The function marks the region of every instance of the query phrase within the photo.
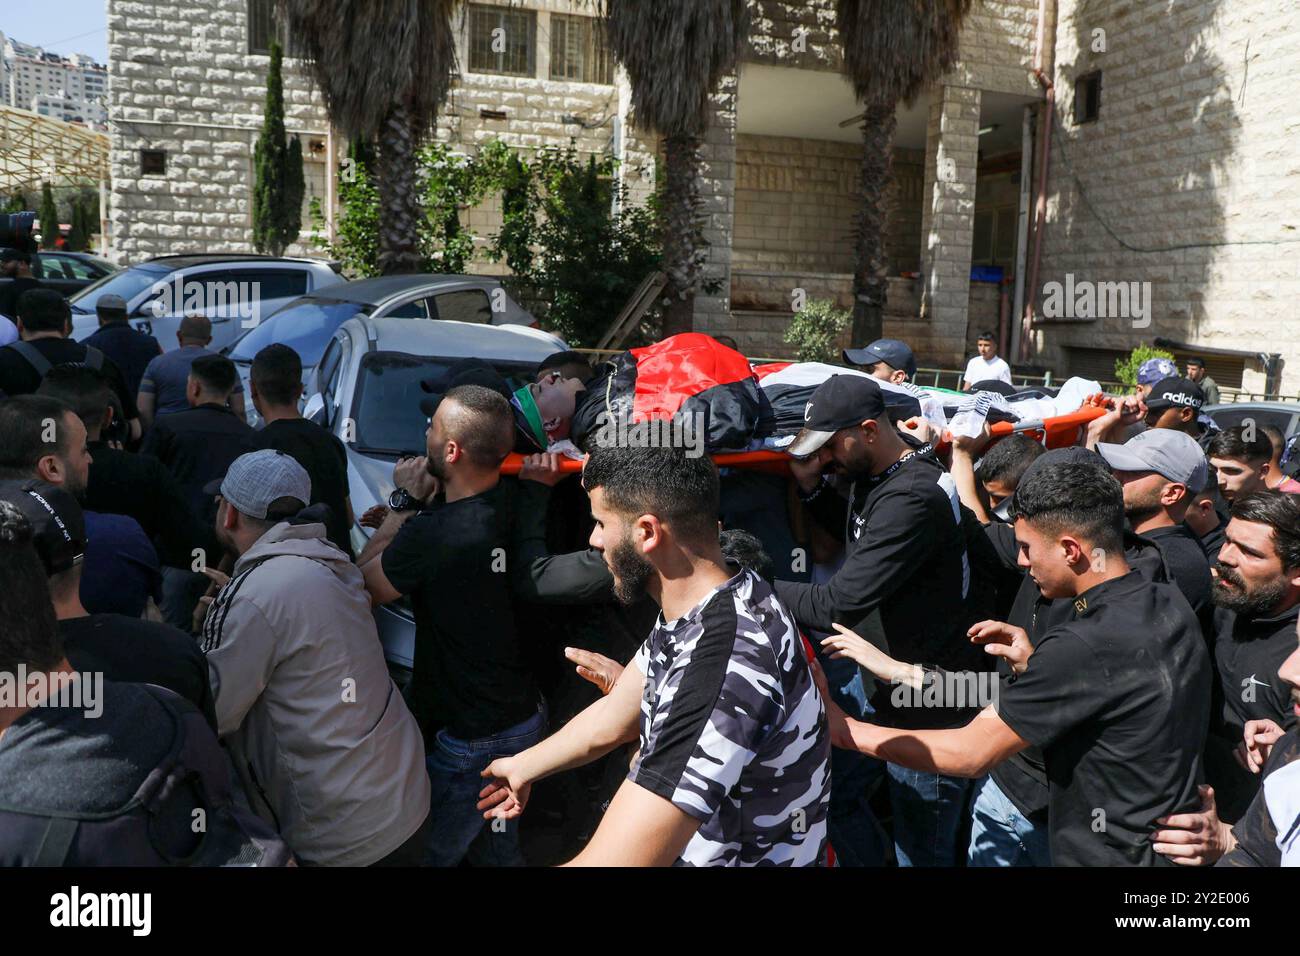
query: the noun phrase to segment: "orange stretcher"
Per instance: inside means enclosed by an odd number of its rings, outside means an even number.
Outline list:
[[[1063,448],[1077,444],[1082,440],[1088,424],[1106,413],[1107,409],[1100,405],[1086,405],[1075,412],[1042,420],[1029,420],[1015,423],[1003,422],[992,425],[990,430],[994,440],[1013,434],[1025,434],[1044,444],[1049,449]],[[711,456],[718,467],[734,467],[782,473],[788,472],[789,455],[780,451],[759,450],[730,453],[719,453]],[[501,468],[501,474],[516,475],[520,472],[524,455],[514,453],[507,457]],[[565,458],[560,463],[562,473],[576,473],[582,471],[582,461]],[[945,442],[939,445],[941,452],[946,446]]]

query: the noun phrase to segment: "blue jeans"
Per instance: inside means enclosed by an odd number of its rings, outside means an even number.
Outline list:
[[[892,810],[896,857],[899,866],[934,867],[951,867],[959,864],[962,839],[969,816],[969,803],[973,780],[911,770],[891,763],[887,767]]]
[[[854,751],[831,748],[831,789],[828,813],[828,838],[838,865],[848,867],[875,867],[884,865],[886,857],[886,837],[869,804],[869,798],[884,773],[884,762]],[[835,659],[819,657],[831,689],[831,697],[848,715],[857,719],[869,719],[873,711],[869,703],[858,665],[848,658]]]
[[[427,866],[455,867],[465,860],[476,866],[522,866],[525,862],[519,845],[518,820],[486,820],[476,806],[484,783],[481,773],[497,758],[514,755],[535,745],[542,739],[546,722],[544,709],[540,708],[534,716],[493,736],[466,741],[453,737],[444,730],[437,732],[433,751],[425,756],[432,787]]]
[[[968,855],[968,866],[990,867],[1031,866],[1046,867],[1051,865],[1047,830],[1026,818],[1006,796],[991,777],[987,776],[978,783],[973,809],[972,829]]]

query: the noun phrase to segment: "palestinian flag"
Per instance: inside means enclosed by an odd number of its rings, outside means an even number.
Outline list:
[[[746,449],[771,428],[772,415],[762,388],[744,356],[702,333],[682,333],[645,347],[629,350],[609,362],[603,374],[590,381],[574,415],[571,432],[574,443],[583,448],[604,428],[658,420],[680,423],[703,434],[705,450],[712,452]]]

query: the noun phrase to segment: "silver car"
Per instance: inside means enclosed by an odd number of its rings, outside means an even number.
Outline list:
[[[316,366],[335,332],[346,320],[359,315],[386,318],[450,320],[469,324],[538,326],[534,318],[508,295],[498,279],[483,276],[418,274],[381,277],[348,282],[293,300],[241,338],[225,352],[235,363],[247,396],[252,360],[261,349],[271,344],[285,344],[297,351],[302,361],[304,385],[310,386]],[[260,424],[251,401],[245,403],[251,425]]]
[[[184,315],[203,314],[212,322],[212,349],[220,352],[288,303],[306,294],[345,282],[333,264],[317,259],[240,255],[180,255],[159,257],[108,275],[70,298],[74,339],[83,340],[98,329],[96,305],[101,295],[116,294],[126,301],[130,326],[154,336],[166,352],[178,348],[177,332]]]
[[[352,509],[358,517],[376,504],[386,504],[393,489],[392,473],[399,456],[425,454],[428,421],[419,408],[421,400],[428,397],[420,382],[438,375],[458,359],[479,358],[491,364],[515,387],[532,381],[539,361],[567,347],[564,341],[549,333],[523,325],[490,326],[456,321],[421,322],[359,315],[345,321],[330,338],[308,391],[305,415],[333,432],[345,444]],[[376,608],[379,631],[389,662],[400,684],[409,673],[414,653],[414,621],[408,600]],[[353,545],[359,554],[372,533],[357,524],[352,529]]]

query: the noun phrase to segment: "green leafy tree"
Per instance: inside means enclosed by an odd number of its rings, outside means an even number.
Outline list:
[[[542,150],[535,165],[539,182],[541,222],[537,230],[534,266],[529,278],[538,295],[546,304],[546,325],[576,347],[593,347],[647,274],[660,267],[662,254],[658,197],[642,207],[631,206],[624,188],[615,184],[616,162],[611,158],[581,160],[572,145],[566,149]],[[616,192],[618,213],[614,213]]]
[[[39,217],[41,225],[42,248],[49,249],[55,249],[60,235],[60,222],[56,204],[51,187],[48,182],[42,182],[42,199],[39,211]]]
[[[273,41],[271,45],[266,101],[262,130],[254,149],[254,165],[255,177],[252,206],[253,244],[258,251],[277,256],[283,255],[285,248],[297,239],[301,228],[301,210],[305,188],[301,144],[297,137],[288,139],[285,128],[281,46]]]
[[[27,198],[24,192],[20,189],[9,197],[5,210],[6,213],[14,213],[26,211],[30,209]]]
[[[79,196],[74,196],[71,202],[70,229],[66,247],[68,251],[81,252],[86,251],[89,245],[89,238],[86,221],[85,208]]]
[[[795,347],[797,362],[833,363],[841,353],[840,336],[853,319],[851,313],[837,308],[831,300],[809,300],[803,309],[795,314],[784,335],[784,341]]]
[[[333,242],[318,240],[316,244],[339,261],[346,274],[357,277],[375,277],[382,274],[379,255],[379,233],[380,211],[378,191],[370,176],[367,160],[368,150],[363,142],[355,140],[350,144],[348,157],[340,167],[337,186],[339,209]],[[310,211],[314,229],[319,236],[327,233],[327,219],[319,197],[314,197],[311,203]]]
[[[1141,365],[1152,358],[1164,358],[1174,361],[1174,354],[1165,350],[1145,345],[1139,345],[1132,350],[1127,358],[1115,360],[1115,374],[1118,381],[1130,387],[1135,387],[1137,383],[1137,372]]]

